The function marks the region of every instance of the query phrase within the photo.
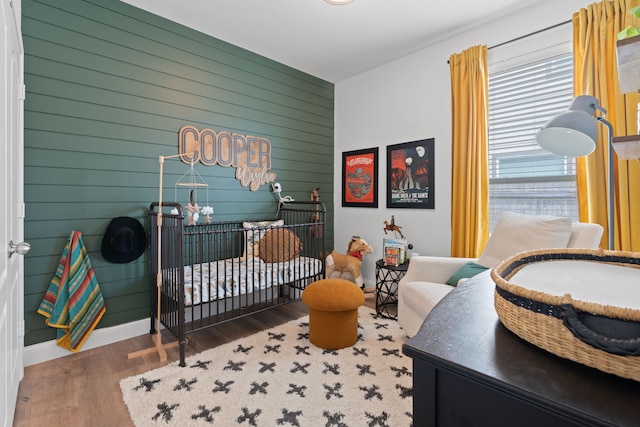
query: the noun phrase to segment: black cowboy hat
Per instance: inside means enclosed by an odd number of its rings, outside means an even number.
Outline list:
[[[134,260],[141,256],[144,252],[146,247],[146,233],[140,222],[134,218],[126,217],[118,217],[111,220],[107,228],[101,244],[101,252],[105,260],[114,263],[126,263]]]

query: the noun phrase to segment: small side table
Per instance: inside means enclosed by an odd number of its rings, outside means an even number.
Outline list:
[[[409,264],[409,260],[399,266],[389,265],[385,265],[384,260],[381,259],[376,262],[376,312],[378,316],[390,319],[397,319],[397,312],[398,296],[397,298],[398,283],[402,277],[406,274]]]

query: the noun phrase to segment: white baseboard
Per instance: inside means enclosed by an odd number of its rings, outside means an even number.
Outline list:
[[[88,350],[149,333],[150,329],[150,319],[144,319],[137,321],[106,328],[95,329],[88,338],[79,352]],[[24,367],[75,354],[57,345],[55,340],[48,341],[24,347],[23,357]]]
[[[141,320],[111,327],[97,329],[93,331],[81,349],[80,352],[95,348],[149,333],[150,327],[150,319]],[[28,366],[71,355],[74,353],[58,346],[55,340],[49,341],[28,346],[24,348],[23,356],[24,366]],[[372,287],[375,292],[375,281],[365,280],[365,286],[368,288]]]

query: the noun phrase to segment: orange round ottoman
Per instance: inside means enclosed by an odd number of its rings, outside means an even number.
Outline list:
[[[351,346],[356,343],[358,336],[358,307],[364,304],[365,296],[361,288],[351,281],[337,278],[319,280],[306,287],[302,294],[302,300],[309,308],[309,338],[311,343],[323,349],[339,349]]]

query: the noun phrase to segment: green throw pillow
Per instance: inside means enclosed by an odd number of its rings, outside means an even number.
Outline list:
[[[472,277],[488,269],[487,267],[477,264],[474,262],[467,262],[449,278],[446,282],[448,284],[455,287],[458,283],[460,279]]]

